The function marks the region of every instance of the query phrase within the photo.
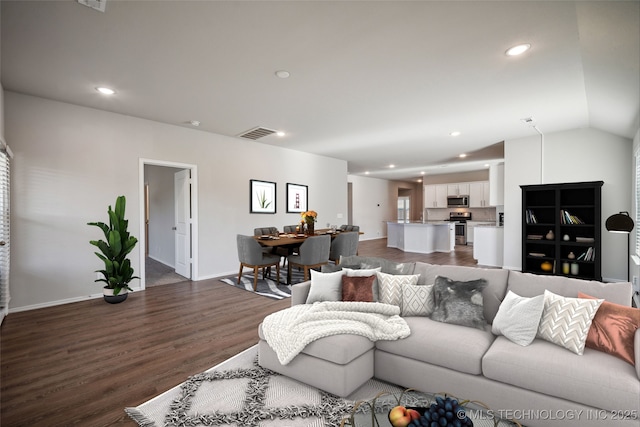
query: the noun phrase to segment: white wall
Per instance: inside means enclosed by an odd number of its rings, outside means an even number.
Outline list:
[[[355,175],[348,175],[348,181],[352,183],[353,193],[352,200],[353,220],[353,224],[360,226],[360,231],[364,233],[360,238],[362,240],[367,240],[379,238],[386,236],[386,225],[385,221],[396,217],[396,209],[397,187],[394,186],[391,181],[382,179],[363,177]],[[395,195],[392,191],[396,188]]]
[[[521,270],[521,190],[520,185],[591,181],[605,181],[602,190],[602,275],[605,280],[626,280],[626,236],[622,242],[621,237],[605,231],[604,222],[607,217],[620,211],[631,211],[632,191],[632,140],[593,129],[578,129],[545,135],[544,140],[544,149],[541,151],[541,139],[539,135],[521,139],[505,141],[505,234],[504,268]]]
[[[317,211],[319,224],[334,222],[338,213],[347,213],[347,165],[344,161],[195,130],[9,92],[5,92],[6,135],[15,156],[12,168],[12,216],[11,309],[33,308],[80,299],[101,293],[100,285],[93,283],[96,271],[101,265],[88,241],[99,237],[99,229],[85,225],[88,221],[106,220],[106,208],[120,195],[127,196],[127,214],[131,232],[140,239],[139,158],[198,165],[199,268],[194,277],[204,278],[236,273],[238,266],[235,238],[236,233],[252,234],[254,226],[281,226],[299,221],[299,214],[285,214],[285,184],[289,182],[309,185],[309,208]],[[249,179],[274,180],[277,184],[277,214],[249,214]],[[136,250],[131,257],[134,268],[140,272],[140,251]]]

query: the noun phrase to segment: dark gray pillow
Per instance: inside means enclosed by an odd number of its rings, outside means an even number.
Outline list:
[[[483,300],[482,291],[488,284],[486,280],[481,279],[464,282],[456,281],[437,275],[433,289],[435,307],[430,319],[441,322],[477,328],[484,330],[486,323],[483,312]]]

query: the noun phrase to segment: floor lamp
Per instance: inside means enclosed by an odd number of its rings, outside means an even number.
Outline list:
[[[605,225],[606,229],[610,232],[619,233],[623,233],[627,234],[627,250],[628,254],[627,259],[627,271],[628,281],[630,281],[630,233],[634,227],[634,222],[631,218],[628,212],[625,211],[615,214],[614,214],[607,218]]]

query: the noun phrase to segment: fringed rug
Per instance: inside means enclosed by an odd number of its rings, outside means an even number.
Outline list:
[[[203,373],[191,377],[182,384],[134,408],[125,408],[126,413],[141,427],[202,426],[253,427],[338,427],[343,418],[350,414],[356,401],[373,399],[381,391],[400,392],[401,388],[372,379],[351,395],[343,399],[273,372],[257,365],[257,345]]]
[[[259,274],[258,278],[256,294],[275,299],[283,299],[291,296],[291,289],[287,282],[287,273],[286,269],[281,269],[280,274],[280,283],[276,283],[276,272],[272,271],[270,276],[263,279],[262,273]],[[242,275],[240,283],[238,283],[236,275],[220,279],[222,282],[246,291],[253,292],[253,274],[249,273],[250,270],[246,270],[247,272]],[[296,269],[292,270],[291,284],[301,283],[304,279],[303,272]]]

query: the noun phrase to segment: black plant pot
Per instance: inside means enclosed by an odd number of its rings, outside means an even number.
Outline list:
[[[114,304],[119,303],[125,301],[128,295],[128,291],[125,289],[121,289],[121,290],[118,295],[113,295],[113,289],[104,288],[103,290],[103,294],[104,300],[108,303]]]

